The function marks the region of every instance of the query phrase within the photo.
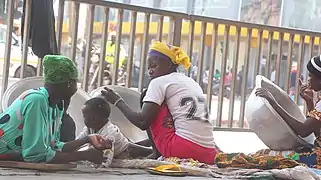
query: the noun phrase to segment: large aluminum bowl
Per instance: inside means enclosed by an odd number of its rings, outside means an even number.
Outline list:
[[[18,81],[8,88],[5,92],[3,97],[1,101],[2,110],[4,110],[8,108],[14,100],[18,97],[24,92],[29,89],[39,88],[44,86],[44,81],[43,77],[29,77],[31,78],[26,78]],[[75,122],[76,124],[76,134],[79,134],[82,130],[84,126],[83,118],[81,109],[83,105],[90,97],[86,92],[81,89],[78,89],[78,90],[72,98],[68,109],[68,112]]]
[[[264,98],[257,97],[255,94],[256,89],[261,87],[267,89],[275,98],[278,103],[290,114],[297,119],[303,122],[306,118],[297,105],[291,99],[288,94],[272,82],[266,78],[260,75],[256,76],[256,86],[250,96],[246,103],[245,116],[249,124],[250,129],[255,132],[257,136],[261,139],[266,146],[273,150],[289,150],[304,145],[308,146],[312,146],[315,139],[315,137],[313,133],[309,136],[305,138],[300,137],[292,130],[275,110],[271,106]]]
[[[130,122],[123,114],[118,108],[111,104],[110,103],[111,109],[111,113],[110,118],[111,122],[119,127],[121,132],[131,141],[133,142],[137,142],[145,139],[148,137],[145,131],[143,131],[138,128],[131,123]],[[137,112],[141,110],[139,101],[140,99],[140,94],[138,91],[120,86],[106,86],[111,89],[112,89],[119,94],[130,107]],[[101,91],[105,87],[99,87],[91,92],[89,96],[94,97],[101,95]]]

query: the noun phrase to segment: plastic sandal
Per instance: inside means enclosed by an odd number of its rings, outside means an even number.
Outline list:
[[[179,177],[187,176],[188,174],[188,172],[186,172],[182,171],[180,166],[176,164],[171,164],[169,165],[162,165],[155,168],[148,168],[147,171],[152,174],[158,175],[171,176],[181,176]]]

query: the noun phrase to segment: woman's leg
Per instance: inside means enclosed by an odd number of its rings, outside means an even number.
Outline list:
[[[152,148],[150,148],[138,145],[131,143],[130,143],[128,147],[128,151],[131,158],[144,158],[150,155],[154,152]]]
[[[129,143],[129,144],[126,150],[125,150],[116,156],[115,155],[115,159],[130,159],[145,158],[153,154],[153,149],[151,148],[146,147],[138,145],[133,143]]]
[[[150,129],[145,130],[147,131],[148,139],[143,140],[139,142],[135,143],[135,145],[143,146],[144,148],[147,147],[152,147],[153,152],[144,157],[147,157],[149,159],[156,159],[160,157],[161,155],[157,149],[153,140],[152,137],[150,130]]]

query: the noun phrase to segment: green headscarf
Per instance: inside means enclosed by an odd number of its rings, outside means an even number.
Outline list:
[[[71,60],[64,56],[58,55],[45,55],[43,61],[44,72],[45,82],[48,83],[65,83],[71,80],[71,79],[75,79],[75,81],[78,77],[78,74],[77,69],[75,65]]]

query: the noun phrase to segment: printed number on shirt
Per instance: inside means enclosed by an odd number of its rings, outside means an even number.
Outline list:
[[[194,98],[192,97],[185,97],[180,100],[179,105],[182,107],[186,106],[189,107],[188,111],[185,116],[188,119],[201,120],[208,121],[209,116],[208,109],[207,107],[205,98],[201,97]],[[196,116],[197,111],[201,111],[203,112],[201,116]],[[200,109],[197,108],[202,108],[202,110]]]

